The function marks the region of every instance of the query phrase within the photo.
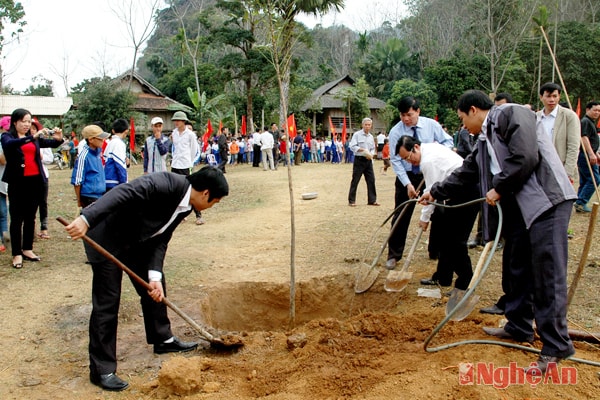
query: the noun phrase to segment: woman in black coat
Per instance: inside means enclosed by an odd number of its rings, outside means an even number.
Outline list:
[[[46,138],[49,132],[46,128],[33,135],[30,131],[32,116],[30,112],[24,109],[17,109],[12,112],[10,129],[1,135],[1,143],[6,159],[6,166],[2,180],[8,184],[8,191],[10,222],[11,247],[13,259],[13,268],[20,269],[23,265],[23,259],[30,261],[40,261],[40,257],[33,252],[33,243],[36,212],[43,193],[43,186],[47,179],[43,171],[40,151],[40,147],[58,147],[62,142],[62,130],[55,128],[53,138]]]

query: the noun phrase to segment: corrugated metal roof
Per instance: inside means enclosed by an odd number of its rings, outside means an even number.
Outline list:
[[[71,97],[60,98],[56,97],[33,96],[11,95],[0,95],[0,115],[11,115],[14,110],[18,108],[23,108],[29,110],[35,117],[58,117],[63,115],[70,109],[73,104],[73,101]]]

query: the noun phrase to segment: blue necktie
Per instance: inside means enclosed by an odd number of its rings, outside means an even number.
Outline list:
[[[412,165],[412,172],[415,174],[419,174],[420,172],[420,167],[417,165]],[[413,130],[413,138],[418,139],[417,128],[417,126],[414,126],[410,128]]]

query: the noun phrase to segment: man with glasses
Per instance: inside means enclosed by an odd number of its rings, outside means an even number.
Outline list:
[[[455,288],[461,290],[466,290],[473,275],[471,261],[468,254],[467,241],[479,208],[478,204],[454,208],[443,208],[428,204],[422,208],[419,224],[423,231],[427,230],[431,216],[435,210],[438,214],[436,225],[440,231],[451,232],[444,240],[440,241],[439,252],[439,258],[437,268],[431,279],[441,286],[451,286],[454,272],[457,276]],[[425,180],[426,186],[424,194],[428,193],[434,183],[442,181],[463,164],[463,158],[449,148],[438,143],[422,143],[414,137],[405,135],[401,137],[397,144],[395,151],[402,159],[414,166],[419,166]],[[473,185],[467,187],[458,195],[447,201],[447,205],[461,204],[476,199],[478,195],[477,187]]]
[[[567,279],[568,241],[566,233],[576,195],[561,161],[549,137],[530,110],[517,104],[507,104],[495,107],[488,95],[480,91],[472,90],[464,93],[457,102],[457,114],[467,129],[478,137],[477,146],[460,167],[443,181],[435,184],[421,199],[421,203],[452,198],[462,193],[466,187],[478,185],[480,192],[486,199],[483,215],[484,236],[491,236],[487,222],[488,209],[500,200],[503,216],[502,230],[505,241],[502,272],[511,283],[511,289],[507,294],[505,314],[508,321],[503,328],[485,327],[484,331],[489,335],[504,339],[533,343],[535,331],[539,335],[542,345],[536,368],[526,368],[526,374],[544,373],[561,360],[576,353],[568,333],[567,318]]]
[[[420,106],[419,101],[410,96],[401,99],[398,105],[401,121],[390,130],[389,137],[390,150],[394,151],[400,138],[405,135],[411,136],[423,143],[431,143],[436,142],[451,149],[454,143],[452,138],[446,133],[438,122],[430,118],[420,116]],[[395,208],[407,200],[418,197],[416,189],[423,179],[423,175],[418,166],[414,166],[407,160],[403,160],[398,153],[394,152],[390,158],[396,176],[395,185]],[[402,259],[407,233],[415,203],[409,203],[403,217],[390,237],[388,245],[388,256],[386,264],[386,269],[394,269],[398,260]],[[438,254],[436,234],[437,230],[433,222],[430,233],[429,248],[430,258],[437,258]],[[400,214],[399,210],[392,219],[392,226]],[[435,284],[436,282],[425,280],[421,283],[430,284]]]

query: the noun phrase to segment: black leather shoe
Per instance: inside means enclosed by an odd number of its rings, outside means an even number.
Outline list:
[[[391,258],[387,260],[385,265],[386,269],[390,270],[394,270],[396,266],[397,262],[398,261],[394,258]]]
[[[513,340],[519,342],[524,342],[533,343],[533,337],[527,338],[520,340],[521,339],[515,337],[508,332],[504,330],[504,328],[487,327],[483,327],[483,331],[487,334],[501,339],[508,339]]]
[[[173,342],[169,343],[154,344],[154,353],[158,354],[162,354],[176,352],[186,352],[191,351],[197,348],[198,343],[194,342],[182,342],[177,338],[175,337]]]
[[[537,367],[533,367],[533,366],[525,368],[524,369],[525,374],[533,375],[537,375],[541,373],[541,376],[545,374],[549,367],[554,367],[555,369],[557,365],[562,359],[562,358],[544,355],[540,355],[537,361],[536,360]]]
[[[426,278],[422,279],[421,278],[420,283],[423,285],[429,285],[436,286],[438,285],[438,281],[431,279],[424,279]]]
[[[503,315],[504,314],[504,310],[500,308],[495,304],[489,307],[483,308],[480,309],[480,313],[489,314],[499,315]]]
[[[129,386],[128,382],[121,379],[114,373],[107,374],[97,375],[90,373],[90,381],[95,385],[100,387],[105,390],[112,391],[121,391],[127,389]]]

